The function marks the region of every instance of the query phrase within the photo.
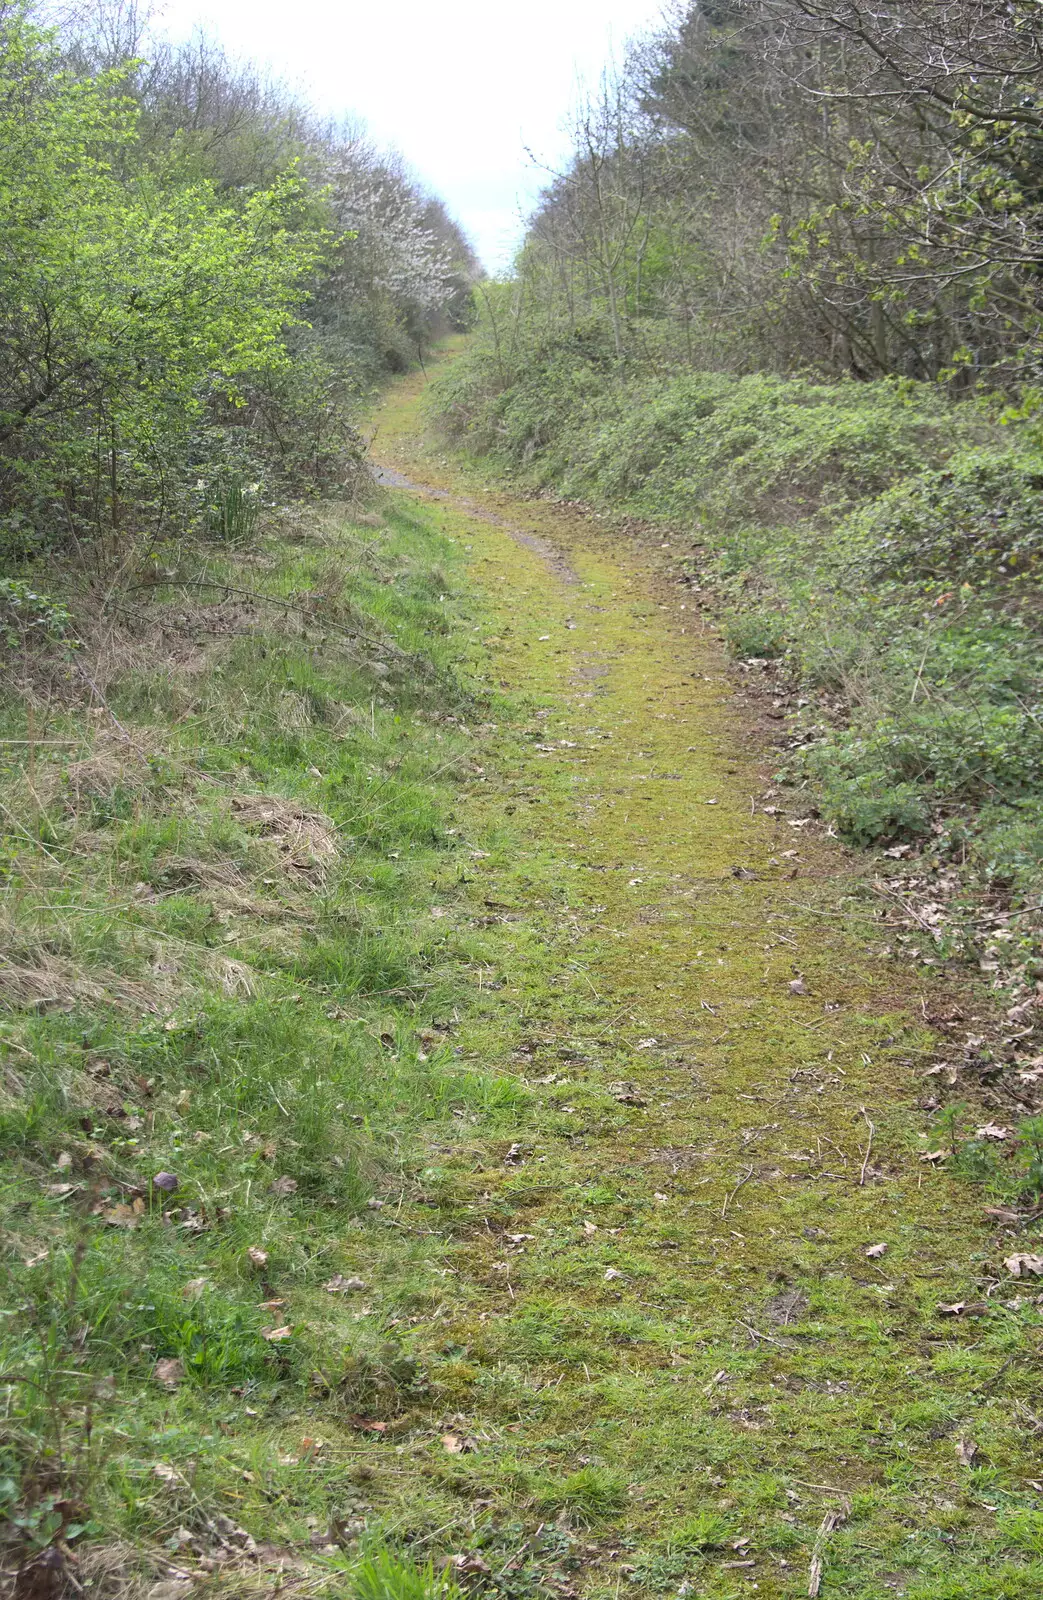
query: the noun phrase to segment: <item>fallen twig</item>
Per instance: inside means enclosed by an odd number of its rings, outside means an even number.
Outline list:
[[[793,1345],[762,1332],[743,1320],[739,1319],[742,1327],[756,1339],[770,1343],[786,1350],[793,1350]]]
[[[809,1573],[808,1596],[813,1600],[819,1595],[823,1572],[825,1547],[832,1532],[845,1521],[850,1513],[850,1503],[844,1500],[841,1505],[826,1513],[821,1524],[813,1549]]]
[[[865,1153],[861,1168],[859,1182],[860,1187],[864,1186],[872,1147],[875,1130],[874,1124],[869,1119],[864,1106],[860,1110],[869,1128],[869,1136]]]
[[[721,1215],[722,1219],[726,1216],[730,1205],[739,1191],[754,1175],[754,1167],[751,1165],[747,1172],[739,1181],[726,1197],[722,1208]]]
[[[915,920],[933,939],[937,934],[937,930],[915,911],[901,895],[887,888],[877,880],[873,880],[870,886],[874,892],[890,899],[899,905],[905,914]]]

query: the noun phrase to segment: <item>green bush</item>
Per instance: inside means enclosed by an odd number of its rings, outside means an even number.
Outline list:
[[[1031,451],[994,449],[969,451],[955,457],[947,467],[920,474],[898,483],[853,517],[848,529],[867,549],[867,576],[872,579],[911,579],[949,588],[964,582],[991,584],[1033,572],[1043,551],[1043,458]]]
[[[30,637],[52,639],[63,637],[71,621],[68,609],[59,601],[35,590],[25,581],[12,578],[0,578],[0,637],[9,647],[23,646]]]
[[[871,771],[845,776],[834,771],[826,758],[821,762],[820,773],[823,794],[822,809],[827,818],[834,823],[843,837],[860,846],[883,844],[924,835],[930,830],[930,812],[922,794],[911,783],[889,783],[885,774]]]
[[[437,421],[453,441],[499,455],[567,494],[616,503],[645,516],[697,519],[713,536],[758,516],[777,522],[781,513],[807,516],[823,505],[849,508],[890,488],[895,478],[918,470],[926,455],[944,459],[961,439],[976,440],[987,414],[969,404],[954,427],[953,409],[935,387],[903,381],[827,384],[760,373],[738,378],[713,372],[652,374],[645,365],[613,358],[604,329],[594,328],[532,344],[506,373],[484,342],[436,385],[432,403]]]
[[[739,658],[776,659],[784,654],[787,642],[785,628],[780,618],[767,612],[752,610],[732,612],[725,623],[725,636],[731,652]]]

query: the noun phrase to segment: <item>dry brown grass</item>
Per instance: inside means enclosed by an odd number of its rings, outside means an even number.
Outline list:
[[[309,810],[290,800],[274,795],[235,796],[231,802],[232,812],[238,822],[249,830],[274,843],[287,871],[314,884],[323,881],[339,854],[334,823],[322,813]]]
[[[149,757],[168,750],[169,742],[148,729],[136,726],[132,736],[106,719],[103,723],[93,719],[84,741],[87,753],[72,761],[57,765],[52,764],[39,773],[36,789],[42,806],[58,805],[67,816],[76,815],[98,801],[111,800],[118,790],[130,795],[142,795],[154,780]]]
[[[76,1579],[80,1587],[67,1589],[69,1595],[87,1593],[98,1600],[180,1600],[190,1594],[195,1585],[191,1575],[157,1553],[142,1550],[128,1543],[114,1542],[87,1544],[79,1555]]]
[[[92,965],[89,975],[71,958],[41,949],[32,960],[12,960],[0,954],[0,1006],[18,1010],[74,1009],[78,1004],[88,1003],[147,1013],[155,1013],[164,1009],[164,999],[159,982],[140,979]]]

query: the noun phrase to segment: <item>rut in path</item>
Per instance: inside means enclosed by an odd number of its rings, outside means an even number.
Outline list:
[[[432,1481],[403,1468],[402,1503],[456,1493],[478,1501],[480,1517],[561,1518],[583,1533],[572,1583],[590,1591],[807,1594],[816,1561],[823,1594],[1028,1595],[1036,1586],[1020,1515],[1032,1517],[1038,1462],[1018,1403],[1030,1403],[1035,1307],[1015,1297],[999,1262],[1010,1247],[984,1229],[980,1197],[925,1155],[924,1073],[939,1046],[923,1019],[960,1003],[973,1030],[975,996],[932,987],[879,955],[881,931],[850,916],[851,862],[800,813],[769,817],[757,803],[772,758],[749,751],[742,706],[715,640],[663,579],[656,555],[546,507],[477,487],[415,445],[417,384],[403,383],[380,411],[376,456],[466,550],[486,615],[487,673],[532,709],[524,734],[490,733],[490,759],[463,812],[469,838],[509,828],[513,855],[474,859],[465,890],[476,914],[491,905],[496,1003],[461,1039],[466,1056],[525,1085],[514,1128],[463,1127],[454,1146],[432,1153],[450,1278],[431,1348],[458,1345],[466,1369],[456,1430],[474,1444]]]

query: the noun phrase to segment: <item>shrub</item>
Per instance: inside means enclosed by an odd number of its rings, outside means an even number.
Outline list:
[[[889,843],[896,840],[914,838],[929,832],[930,813],[923,797],[911,783],[889,783],[885,775],[870,771],[846,777],[833,771],[824,761],[821,772],[823,793],[822,807],[825,815],[835,824],[843,837],[860,846]]]
[[[944,468],[918,474],[895,485],[852,518],[848,532],[867,548],[868,578],[911,579],[949,588],[960,582],[987,583],[1022,575],[1034,570],[1043,551],[1043,458],[1030,451],[996,448],[966,451]]]
[[[0,578],[0,637],[11,647],[24,645],[29,637],[56,639],[63,637],[71,619],[67,608],[60,602],[47,595],[35,591],[24,581],[11,578]]]
[[[725,625],[725,637],[732,653],[742,659],[756,658],[773,659],[783,656],[786,646],[786,635],[784,626],[780,619],[765,611],[751,610],[733,612],[728,618]]]

